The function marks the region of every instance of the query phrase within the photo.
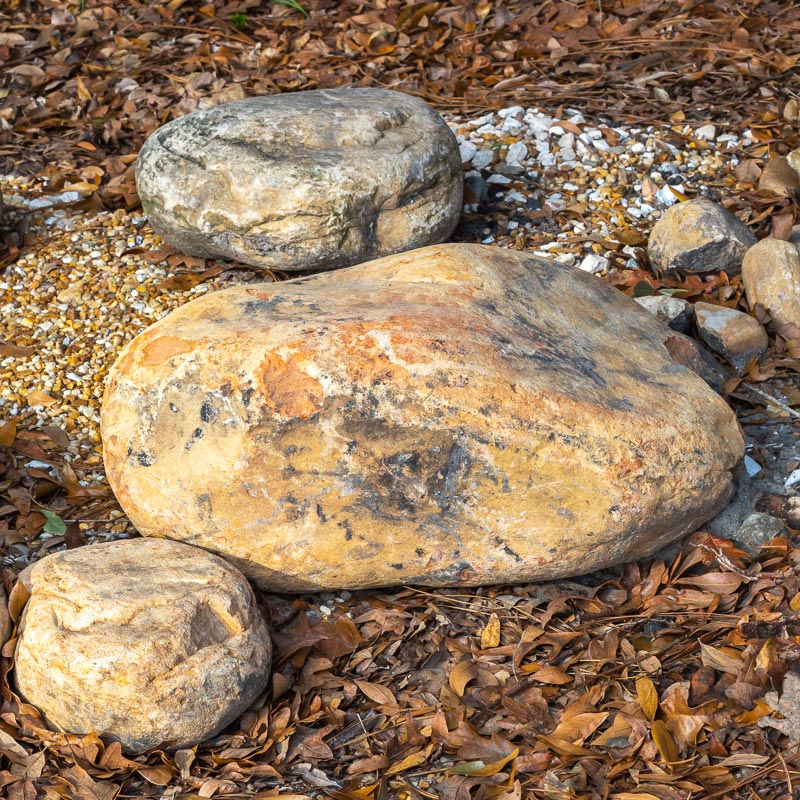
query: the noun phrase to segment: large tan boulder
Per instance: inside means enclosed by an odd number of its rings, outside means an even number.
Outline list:
[[[450,585],[527,581],[580,573],[650,553],[699,525],[722,508],[731,493],[731,471],[744,452],[733,412],[700,378],[671,359],[662,341],[678,336],[630,299],[595,278],[552,261],[494,247],[453,244],[422,249],[348,269],[282,283],[242,286],[207,295],[180,308],[137,337],[122,353],[108,380],[102,413],[106,470],[119,501],[143,535],[169,535],[229,556],[249,575],[272,589],[289,591],[411,583]]]
[[[218,557],[192,546],[158,539],[138,539],[93,545],[48,556],[21,574],[29,594],[16,651],[16,685],[26,700],[40,709],[53,728],[80,734],[94,731],[134,753],[161,744],[187,748],[211,736],[239,716],[265,688],[269,679],[271,648],[269,634],[246,579],[235,568]]]
[[[748,301],[751,307],[760,304],[770,311],[772,316],[778,324],[791,323],[800,326],[800,250],[796,244],[769,237],[762,240],[748,250],[745,255],[742,270],[742,276]]]
[[[136,180],[141,202],[155,231],[182,251],[200,256],[230,258],[254,265],[289,271],[335,268],[445,240],[453,230],[460,216],[462,197],[462,169],[457,140],[441,117],[419,98],[383,89],[336,89],[257,97],[224,104],[179,118],[158,129],[146,142],[137,159]]]

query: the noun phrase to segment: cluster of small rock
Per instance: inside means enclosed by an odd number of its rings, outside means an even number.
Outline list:
[[[490,205],[495,212],[480,233],[484,243],[493,243],[515,234],[533,243],[533,251],[595,274],[606,271],[613,263],[598,240],[614,235],[620,229],[652,224],[665,209],[684,199],[687,192],[708,192],[722,181],[733,192],[735,181],[732,170],[740,162],[737,153],[755,143],[749,130],[740,135],[720,131],[714,126],[693,127],[676,125],[670,129],[589,123],[577,109],[566,109],[562,115],[552,116],[537,109],[514,106],[455,125],[465,168],[465,211],[483,211]],[[569,212],[573,217],[550,231],[550,241],[540,242],[537,235],[552,213]],[[630,266],[637,267],[635,248],[626,245],[622,250]]]
[[[677,271],[703,273],[724,271],[732,275],[741,274],[748,303],[753,310],[760,305],[776,325],[789,324],[800,325],[800,235],[789,241],[769,237],[757,242],[755,236],[729,211],[705,199],[695,199],[672,206],[655,224],[649,237],[649,255],[653,267],[666,273]],[[767,351],[768,333],[755,317],[735,309],[702,302],[691,304],[675,296],[657,295],[638,298],[638,302],[677,330],[688,332],[695,322],[701,340],[730,363],[737,375],[741,375]]]
[[[300,591],[419,583],[436,586],[540,580],[571,575],[645,556],[706,522],[728,502],[744,446],[733,412],[706,383],[718,383],[699,346],[678,331],[690,315],[674,298],[646,298],[655,316],[598,279],[534,255],[478,245],[437,245],[453,231],[461,208],[461,162],[484,163],[475,136],[461,141],[419,100],[377,90],[342,90],[247,100],[188,116],[154,133],[139,157],[139,194],[154,227],[185,250],[290,271],[322,268],[328,271],[282,283],[249,284],[206,295],[171,313],[127,344],[110,373],[101,414],[107,474],[118,499],[141,533],[200,546],[142,538],[48,556],[20,579],[30,594],[17,647],[17,686],[56,728],[80,732],[94,729],[136,752],[162,743],[183,747],[221,730],[265,689],[269,669],[269,637],[245,576],[271,590]],[[751,234],[711,203],[678,204],[653,232],[650,256],[661,269],[733,269],[733,259],[753,263],[747,296],[779,318],[794,308],[774,292]],[[696,303],[692,313],[705,341],[743,371],[760,349],[728,333],[759,322],[736,311]],[[500,116],[511,138],[523,124],[541,127],[535,158],[545,165],[555,135],[560,158],[613,147],[610,134],[575,133],[513,108]],[[505,153],[508,192],[530,152],[522,142],[509,141]],[[666,225],[684,229],[680,216],[696,210],[704,221],[678,249]],[[796,262],[786,255],[778,269],[794,280]],[[466,185],[478,193],[482,186],[468,172]]]

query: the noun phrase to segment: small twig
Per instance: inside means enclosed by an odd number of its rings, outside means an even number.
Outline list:
[[[773,403],[779,407],[783,411],[789,415],[794,417],[800,419],[800,413],[776,398],[774,396],[751,384],[745,384],[745,388],[752,391]]]
[[[793,793],[791,777],[785,760],[781,754],[777,754],[780,760],[783,767],[786,778],[787,788],[789,797],[793,797]]]

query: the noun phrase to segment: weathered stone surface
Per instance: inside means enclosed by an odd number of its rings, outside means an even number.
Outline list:
[[[699,302],[694,305],[695,315],[701,339],[713,350],[728,360],[739,375],[743,374],[752,359],[761,357],[766,351],[768,340],[766,332],[760,323],[752,317],[742,312],[713,304]]]
[[[777,537],[786,535],[786,531],[781,520],[766,513],[754,512],[746,517],[733,537],[734,541],[752,557],[756,557],[764,545]]]
[[[635,298],[640,305],[674,330],[684,333],[688,332],[691,328],[693,317],[692,305],[687,301],[677,297],[658,294],[660,295],[649,295]]]
[[[522,253],[474,245],[443,245],[286,283],[243,286],[207,295],[180,308],[139,336],[121,354],[108,381],[102,414],[106,469],[120,502],[142,533],[173,536],[231,556],[251,577],[277,590],[410,584],[451,585],[534,580],[579,573],[651,553],[715,515],[731,493],[731,472],[744,450],[732,410],[699,379],[671,359],[662,341],[679,337],[624,295],[578,270]]]
[[[664,271],[704,272],[723,271],[738,275],[744,254],[756,241],[755,236],[736,216],[722,207],[704,198],[697,198],[676,204],[667,210],[652,228],[648,243],[648,250],[651,261],[656,267]]]
[[[758,303],[768,309],[776,322],[800,324],[800,248],[789,242],[769,237],[762,240],[748,250],[743,261],[742,274],[746,295],[751,308]]]
[[[44,713],[53,728],[81,734],[92,731],[121,743],[126,750],[135,752],[161,744],[188,747],[214,734],[241,714],[268,684],[271,650],[269,635],[245,577],[220,558],[194,547],[158,539],[138,539],[94,545],[50,555],[27,570],[20,576],[31,595],[26,606],[16,652],[16,683],[23,696]]]
[[[664,340],[664,345],[672,359],[701,377],[715,392],[722,393],[725,382],[733,375],[720,364],[706,347],[694,339],[675,331],[667,335]]]
[[[250,98],[190,114],[159,128],[144,144],[137,162],[136,181],[141,202],[155,231],[182,251],[200,256],[230,258],[251,264],[288,271],[337,268],[384,255],[443,241],[454,230],[462,206],[462,170],[458,142],[441,117],[422,101],[410,95],[379,89],[337,89]]]

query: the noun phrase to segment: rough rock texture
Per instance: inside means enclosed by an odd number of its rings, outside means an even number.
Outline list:
[[[691,329],[693,317],[692,305],[687,301],[677,297],[665,295],[650,295],[635,298],[639,304],[674,330],[686,333]]]
[[[786,535],[787,532],[781,520],[766,513],[755,512],[748,515],[734,535],[733,540],[753,557],[757,556],[763,546],[777,537]]]
[[[732,411],[699,377],[672,361],[662,341],[681,338],[624,295],[580,271],[522,253],[475,245],[447,245],[422,249],[351,268],[283,283],[242,286],[211,294],[180,308],[136,338],[122,353],[108,380],[102,416],[106,469],[116,495],[141,533],[170,535],[231,556],[248,575],[274,589],[294,591],[414,583],[449,585],[526,581],[575,574],[651,553],[712,517],[731,495],[731,470],[743,455],[743,443]]]
[[[653,265],[664,271],[704,272],[721,271],[737,274],[741,267],[741,262],[746,250],[756,242],[756,238],[744,223],[724,208],[704,198],[698,198],[676,204],[667,210],[652,228],[648,243],[648,252]]]
[[[768,341],[766,331],[756,319],[742,312],[713,304],[698,302],[694,306],[696,320],[700,337],[710,348],[728,360],[738,375],[742,375],[753,358],[759,358],[766,352]]]
[[[769,310],[777,323],[793,323],[800,326],[800,249],[792,243],[769,237],[759,242],[747,251],[743,261],[742,276],[748,301],[751,307],[759,303]]]
[[[156,539],[137,539],[94,545],[50,555],[24,572],[21,578],[31,595],[25,608],[15,667],[17,687],[29,702],[41,709],[52,727],[75,733],[98,732],[134,753],[163,743],[186,748],[212,735],[239,716],[268,684],[271,650],[269,635],[247,581],[237,570],[218,557],[187,545]]]
[[[704,380],[715,392],[722,393],[725,382],[732,376],[731,372],[718,362],[709,349],[696,340],[677,332],[670,332],[664,339],[664,345],[674,361],[691,370]]]
[[[461,158],[456,138],[439,115],[416,97],[380,89],[338,89],[249,98],[193,113],[160,127],[147,141],[138,156],[136,177],[139,196],[154,230],[180,250],[200,256],[230,258],[265,267],[289,271],[335,268],[445,240],[458,222],[462,200]]]

